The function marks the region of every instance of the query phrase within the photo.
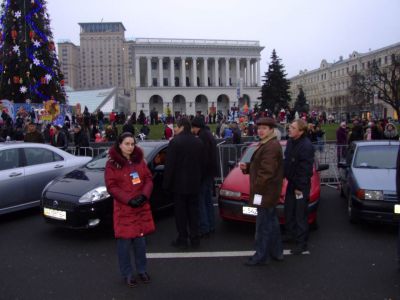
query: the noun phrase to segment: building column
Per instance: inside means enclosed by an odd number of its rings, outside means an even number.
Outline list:
[[[140,57],[136,57],[135,60],[135,75],[136,87],[140,87]]]
[[[193,81],[192,85],[193,87],[197,87],[197,57],[193,57],[192,60],[192,81]]]
[[[256,81],[257,79],[257,85],[260,86],[261,86],[261,81],[260,66],[260,58],[258,58],[257,61],[257,76]]]
[[[236,83],[234,84],[238,84],[240,80],[240,58],[236,58]]]
[[[175,85],[174,66],[175,68],[174,61],[174,57],[170,57],[170,82],[169,86],[172,87],[176,86]]]
[[[151,79],[151,57],[147,57],[147,85],[149,88],[152,84]]]
[[[257,86],[257,73],[256,62],[253,62],[253,79],[252,84],[253,86]]]
[[[181,87],[186,87],[186,64],[185,57],[181,57]]]
[[[216,57],[214,59],[215,62],[214,67],[214,84],[216,87],[219,86],[219,72],[218,68],[219,70],[218,59],[220,58]]]
[[[229,58],[225,58],[225,85],[227,86],[231,85],[229,83],[230,72],[229,69],[230,71],[229,64]]]
[[[158,85],[159,87],[163,87],[163,59],[164,58],[160,57],[158,59],[158,73],[159,81]]]
[[[247,58],[246,61],[246,86],[250,86],[250,58]]]
[[[203,69],[203,76],[204,86],[207,87],[208,85],[208,59],[209,58],[205,57],[202,59],[204,60]]]

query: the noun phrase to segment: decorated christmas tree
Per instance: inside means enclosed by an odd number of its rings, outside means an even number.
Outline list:
[[[5,99],[13,101],[16,103],[41,103],[48,100],[53,100],[60,103],[65,103],[66,97],[64,87],[64,82],[57,57],[54,43],[50,26],[49,14],[46,11],[46,0],[3,0],[1,7],[0,28],[0,100]]]

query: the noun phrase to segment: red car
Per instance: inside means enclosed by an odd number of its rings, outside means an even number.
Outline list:
[[[233,220],[249,222],[255,222],[257,213],[257,208],[248,204],[250,187],[249,175],[243,174],[239,167],[235,166],[225,179],[220,187],[218,200],[219,208],[219,212],[222,219],[227,220]],[[316,225],[317,216],[317,212],[320,196],[320,177],[318,172],[324,170],[328,169],[329,165],[324,164],[320,164],[317,169],[314,165],[312,180],[311,178],[311,189],[308,210],[308,222],[312,225]],[[285,224],[284,215],[284,203],[287,184],[287,180],[284,178],[280,199],[277,209],[280,224]],[[252,144],[247,148],[240,161],[243,162],[249,162],[256,148],[256,144]],[[286,141],[282,141],[281,144],[285,149]]]

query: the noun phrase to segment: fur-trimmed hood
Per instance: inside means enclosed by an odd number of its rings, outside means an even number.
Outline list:
[[[117,168],[121,168],[126,164],[128,163],[128,160],[119,153],[116,150],[113,145],[113,147],[111,147],[108,153],[108,157],[110,162],[116,166]],[[131,161],[136,164],[141,162],[144,157],[143,150],[139,147],[136,144],[133,152],[131,156]]]

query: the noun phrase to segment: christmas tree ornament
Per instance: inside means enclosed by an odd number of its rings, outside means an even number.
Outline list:
[[[20,18],[22,14],[21,15],[21,11],[16,11],[14,14],[14,15],[18,20]]]
[[[20,79],[19,76],[13,76],[13,82],[14,84],[18,84]]]
[[[27,92],[27,88],[25,86],[21,86],[20,88],[20,92],[23,94]]]

